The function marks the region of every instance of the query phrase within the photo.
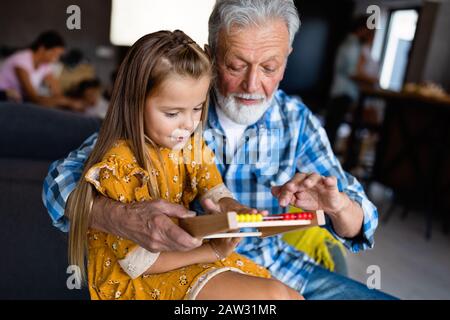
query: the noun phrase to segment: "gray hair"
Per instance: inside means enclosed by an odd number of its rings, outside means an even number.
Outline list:
[[[286,24],[288,29],[290,44],[292,46],[294,37],[300,26],[300,21],[297,10],[292,0],[217,0],[209,19],[209,36],[208,41],[214,58],[216,52],[219,33],[222,28],[228,33],[232,26],[245,27],[253,25],[259,26],[266,21],[272,19],[282,19]]]

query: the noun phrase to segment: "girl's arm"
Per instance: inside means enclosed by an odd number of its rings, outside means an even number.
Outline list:
[[[219,260],[219,258],[209,243],[204,243],[199,247],[189,251],[184,252],[180,251],[170,252],[161,252],[158,258],[151,267],[148,268],[144,275],[154,274],[166,272],[174,270],[183,267],[194,264],[203,263],[211,263]]]
[[[66,97],[61,95],[43,96],[38,93],[33,86],[30,79],[29,73],[24,69],[20,67],[15,67],[15,72],[18,79],[24,91],[27,98],[31,101],[37,104],[48,107],[56,107],[61,106],[68,107],[74,110],[81,110],[82,106],[80,102]],[[54,80],[52,86],[56,85]],[[45,82],[46,81],[52,78],[46,78]],[[50,89],[53,93],[54,88]]]
[[[52,96],[62,96],[63,94],[60,86],[56,78],[50,73],[44,78],[44,82],[49,88]]]

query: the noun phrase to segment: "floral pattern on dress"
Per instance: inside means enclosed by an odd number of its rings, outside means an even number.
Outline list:
[[[190,204],[197,196],[201,196],[213,188],[223,183],[220,174],[215,165],[213,152],[202,141],[202,161],[194,157],[193,138],[187,147],[177,151],[164,148],[153,149],[149,145],[148,152],[154,167],[149,170],[150,174],[139,166],[127,143],[123,140],[116,142],[99,163],[90,168],[85,177],[100,193],[112,199],[126,203],[151,200],[148,184],[151,174],[155,177],[162,197],[172,202],[181,204],[188,208]],[[150,300],[181,299],[187,297],[190,290],[202,281],[206,281],[205,275],[214,269],[229,267],[239,269],[249,274],[262,277],[270,277],[270,272],[243,256],[233,253],[225,259],[211,263],[195,264],[159,274],[144,274],[132,280],[117,262],[122,259],[137,246],[133,241],[91,229],[88,233],[89,254],[88,259],[88,271],[89,289],[92,299],[146,299]],[[181,159],[188,161],[183,163],[174,160]]]

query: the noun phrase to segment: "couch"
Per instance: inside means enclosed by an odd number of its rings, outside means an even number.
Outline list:
[[[67,235],[53,227],[41,199],[43,180],[52,161],[64,157],[72,150],[76,148],[90,135],[99,129],[101,123],[99,119],[87,117],[67,111],[48,109],[30,104],[5,103],[0,103],[0,237],[1,252],[0,273],[0,299],[85,299],[89,297],[86,289],[68,289],[66,283],[69,276],[66,272],[68,266],[67,257]]]

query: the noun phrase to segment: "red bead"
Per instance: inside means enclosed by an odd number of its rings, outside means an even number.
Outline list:
[[[313,215],[310,211],[307,216],[308,221],[309,220],[312,220],[313,219]]]

